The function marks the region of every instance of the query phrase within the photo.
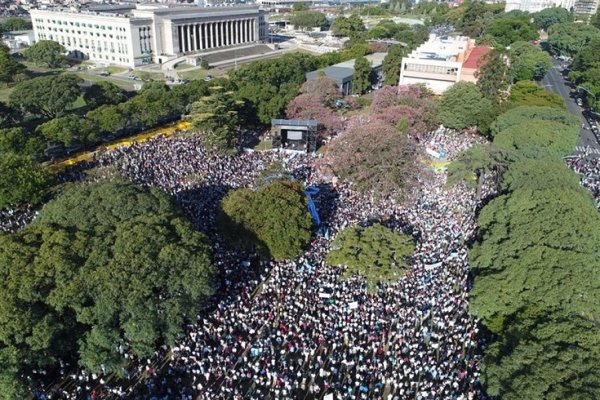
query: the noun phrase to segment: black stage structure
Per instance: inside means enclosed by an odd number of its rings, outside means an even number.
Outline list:
[[[311,153],[316,151],[317,143],[317,126],[318,124],[316,120],[286,119],[272,119],[273,145],[274,148],[282,148],[290,150],[303,151]]]

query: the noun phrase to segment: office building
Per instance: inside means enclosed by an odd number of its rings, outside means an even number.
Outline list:
[[[531,13],[535,13],[547,8],[558,7],[564,8],[570,11],[573,6],[574,8],[575,0],[507,0],[505,7],[505,12],[509,12],[514,10],[518,10]]]
[[[63,45],[70,53],[71,57],[86,59],[108,64],[114,64],[133,67],[149,63],[161,63],[182,56],[224,48],[255,43],[266,39],[268,34],[266,12],[255,6],[247,6],[215,7],[207,8],[189,5],[144,4],[146,5],[106,6],[95,10],[57,9],[35,9],[30,12],[36,40],[53,40]]]
[[[455,83],[461,81],[476,82],[476,75],[482,58],[489,52],[490,48],[483,46],[475,46],[475,41],[467,37],[438,37],[431,35],[429,40],[420,46],[402,60],[399,85],[414,84],[424,84],[436,94],[441,94]]]

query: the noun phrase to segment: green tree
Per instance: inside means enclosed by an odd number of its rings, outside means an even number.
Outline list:
[[[172,345],[181,333],[183,324],[194,319],[198,308],[212,294],[214,270],[210,264],[209,247],[206,237],[193,229],[166,195],[158,190],[141,189],[127,183],[115,182],[74,187],[46,205],[34,223],[14,234],[0,236],[0,287],[3,293],[0,306],[4,313],[0,321],[0,341],[3,351],[16,356],[6,366],[19,373],[38,366],[55,368],[58,359],[74,358],[87,370],[98,373],[103,368],[118,372],[127,361],[118,351],[119,344],[138,357],[150,357],[160,344]]]
[[[347,267],[343,276],[348,277],[356,274],[365,276],[371,286],[381,282],[395,282],[404,275],[408,257],[413,255],[415,247],[414,240],[411,236],[395,232],[379,224],[365,228],[361,227],[347,228],[338,234],[332,243],[332,248],[327,257],[327,262],[332,265],[342,265]]]
[[[29,61],[39,65],[45,65],[51,68],[56,68],[64,66],[66,63],[65,55],[66,49],[57,42],[50,40],[40,40],[22,52],[23,56]]]
[[[233,149],[237,146],[239,137],[239,124],[238,113],[241,103],[236,101],[233,96],[233,92],[227,92],[221,87],[213,87],[211,96],[207,96],[192,104],[192,108],[188,117],[192,122],[193,126],[201,131],[203,141],[207,147],[214,147],[222,150],[227,149]]]
[[[309,3],[301,2],[297,2],[293,4],[293,9],[295,12],[304,11],[308,11],[309,9]]]
[[[354,69],[354,73],[352,83],[352,91],[357,94],[363,94],[368,91],[371,87],[373,79],[372,78],[373,75],[371,63],[364,57],[360,57],[355,60]]]
[[[451,185],[461,182],[465,182],[471,186],[481,189],[489,173],[494,172],[501,174],[505,169],[507,165],[506,156],[502,150],[490,144],[485,145],[481,144],[477,144],[462,152],[452,161],[448,167],[448,183]]]
[[[563,98],[559,95],[548,91],[535,82],[526,80],[520,81],[511,87],[511,92],[507,99],[511,106],[515,107],[526,106],[531,106],[548,107],[565,110],[566,106]]]
[[[548,311],[562,310],[566,312],[599,314],[600,308],[597,284],[590,278],[600,265],[596,255],[597,241],[600,237],[600,219],[590,195],[583,189],[572,190],[559,187],[542,190],[523,189],[499,197],[493,200],[483,209],[478,218],[479,239],[471,252],[471,267],[475,275],[471,306],[477,316],[483,319],[487,327],[496,333],[501,332],[505,324],[521,310],[529,308]]]
[[[305,74],[321,67],[318,63],[318,58],[304,54],[287,54],[277,59],[259,61],[243,65],[230,73],[230,80],[237,95],[237,99],[243,101],[252,110],[246,114],[254,116],[255,120],[246,122],[270,124],[272,118],[281,117],[287,105],[298,93],[300,86],[305,80]],[[333,63],[342,61],[336,58]]]
[[[220,232],[233,247],[255,249],[264,259],[273,258],[278,260],[291,259],[299,255],[303,248],[309,241],[312,222],[308,209],[308,201],[299,182],[287,180],[276,180],[255,190],[248,189],[242,189],[230,192],[222,201],[218,221]]]
[[[332,23],[331,28],[332,33],[336,36],[352,36],[360,32],[365,31],[365,27],[363,23],[361,18],[357,14],[353,14],[349,17],[339,16],[334,19]]]
[[[550,27],[548,31],[548,43],[551,49],[555,54],[571,56],[572,57],[582,50],[585,45],[593,39],[600,36],[600,30],[596,27],[579,23],[566,22],[556,24]]]
[[[397,85],[399,80],[401,68],[401,63],[402,59],[406,54],[406,50],[403,46],[399,45],[392,45],[389,49],[387,54],[383,60],[382,69],[384,77],[384,81],[385,85]]]
[[[36,203],[41,200],[46,190],[52,182],[52,178],[49,172],[42,167],[30,157],[17,155],[12,153],[4,153],[0,155],[0,175],[2,178],[0,181],[0,209],[10,206],[16,206],[27,202],[32,203]]]
[[[579,128],[552,121],[536,120],[530,120],[513,126],[502,131],[495,135],[493,143],[500,148],[510,153],[512,159],[531,158],[553,158],[557,159],[569,155],[573,150],[577,142],[579,132]]]
[[[90,111],[86,114],[86,118],[91,124],[93,129],[98,130],[99,135],[109,135],[118,136],[124,129],[127,123],[127,116],[123,113],[121,108],[115,105],[104,105]]]
[[[547,31],[549,27],[558,23],[562,23],[571,21],[571,15],[569,11],[564,8],[556,7],[550,7],[552,8],[547,8],[533,14],[534,22],[537,28],[542,30]]]
[[[538,38],[538,34],[534,26],[529,22],[528,18],[512,17],[512,18],[505,17],[495,19],[486,27],[485,32],[488,35],[492,36],[497,42],[503,46],[508,46],[515,42],[522,41],[530,41]]]
[[[324,28],[328,22],[326,17],[323,13],[316,11],[296,11],[293,15],[289,21],[297,28],[303,29],[308,28]]]
[[[597,11],[590,19],[590,25],[596,28],[600,29],[600,13]]]
[[[20,122],[21,118],[19,111],[12,107],[1,101],[0,102],[0,127],[7,127],[19,122]]]
[[[486,98],[475,84],[468,82],[458,82],[450,87],[442,96],[439,107],[439,119],[444,126],[455,129],[462,129],[477,126],[481,121],[484,114],[488,112],[492,106],[490,101]]]
[[[83,80],[74,74],[61,74],[56,76],[40,77],[25,81],[17,85],[9,96],[10,104],[24,112],[49,118],[53,118],[65,115],[80,94],[80,90],[79,85]]]
[[[21,73],[25,70],[25,66],[16,61],[9,53],[4,51],[0,48],[0,82],[7,84],[14,81],[17,74]]]
[[[513,192],[519,190],[529,189],[534,190],[541,190],[561,188],[578,191],[580,187],[579,176],[571,170],[565,167],[563,161],[549,160],[544,158],[542,159],[524,159],[510,164],[510,168],[502,174],[500,188],[504,192]]]
[[[511,64],[512,74],[517,81],[524,80],[539,80],[543,78],[553,65],[552,59],[549,54],[543,51],[531,43],[520,41],[512,44],[509,53]]]
[[[0,153],[13,153],[23,155],[35,156],[41,154],[44,148],[44,143],[38,135],[31,135],[26,132],[24,128],[20,127],[10,128],[0,129]]]
[[[482,60],[482,64],[477,74],[477,85],[484,96],[488,99],[497,104],[501,101],[503,94],[507,89],[510,82],[509,81],[507,61],[504,54],[494,49],[492,49]]]
[[[580,125],[579,119],[566,111],[549,107],[540,107],[522,106],[520,107],[514,108],[500,115],[494,122],[491,127],[491,135],[494,136],[505,130],[525,122],[532,120],[554,121],[577,129]]]
[[[67,147],[77,144],[85,144],[93,142],[97,140],[97,132],[90,121],[85,118],[72,114],[66,116],[53,119],[38,126],[36,131],[49,140],[62,144]]]
[[[4,20],[0,25],[0,33],[3,32],[17,31],[28,30],[32,29],[32,25],[31,22],[26,20],[22,18],[14,17],[9,17]]]
[[[92,84],[86,91],[84,95],[84,100],[90,109],[94,109],[106,104],[117,104],[127,100],[127,95],[125,91],[113,83],[106,81],[102,81]]]
[[[528,399],[563,399],[567,398],[584,399],[598,398],[600,394],[600,382],[595,370],[600,358],[600,332],[597,325],[594,321],[580,315],[569,315],[565,313],[560,315],[543,316],[532,320],[518,320],[505,330],[500,340],[488,347],[482,363],[483,385],[489,395],[500,397],[507,400]]]

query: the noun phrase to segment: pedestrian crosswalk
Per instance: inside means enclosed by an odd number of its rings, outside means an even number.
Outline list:
[[[591,147],[589,146],[576,146],[575,151],[575,153],[582,153],[595,154],[600,155],[600,149]]]

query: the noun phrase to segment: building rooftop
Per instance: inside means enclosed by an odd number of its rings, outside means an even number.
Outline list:
[[[463,68],[470,68],[474,69],[478,68],[479,61],[486,55],[487,55],[492,48],[485,46],[477,46],[472,49],[467,58],[463,64]]]
[[[355,59],[353,59],[324,68],[320,70],[310,72],[306,74],[307,79],[314,79],[322,72],[329,77],[333,79],[340,84],[353,79]],[[371,63],[373,68],[381,67],[383,60],[388,53],[373,53],[364,57]]]
[[[464,36],[445,37],[437,37],[436,35],[432,34],[427,42],[424,43],[407,56],[408,58],[428,60],[432,60],[456,62],[461,62],[460,55],[462,53],[468,48],[470,39]]]

